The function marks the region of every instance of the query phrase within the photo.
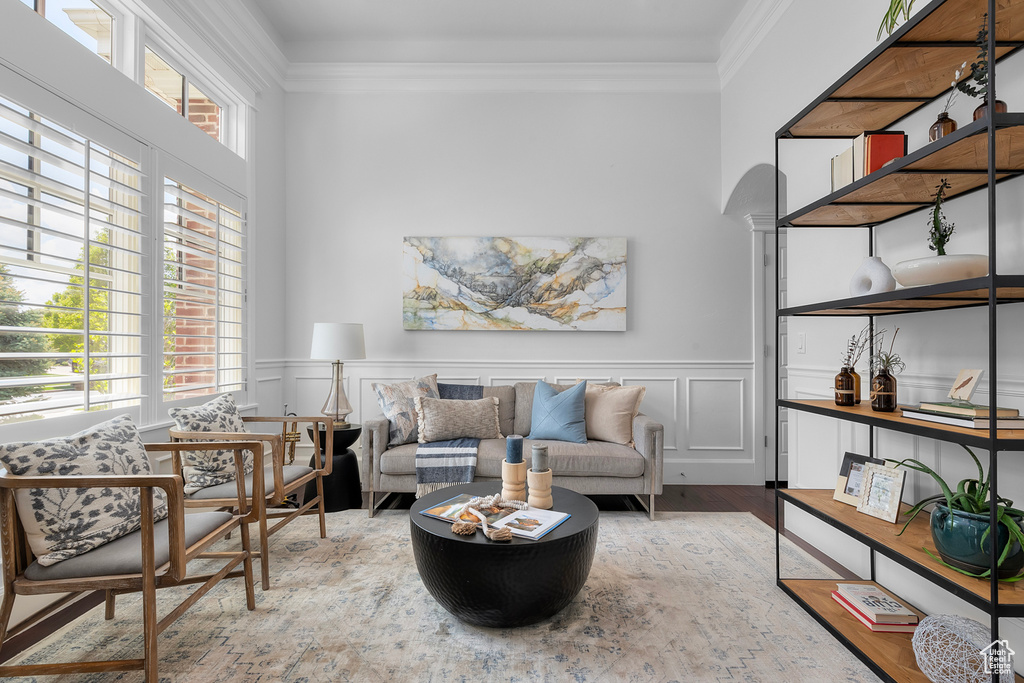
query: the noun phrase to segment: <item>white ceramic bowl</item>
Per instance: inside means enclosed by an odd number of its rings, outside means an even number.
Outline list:
[[[892,270],[893,275],[898,283],[905,287],[927,285],[986,276],[988,272],[988,256],[976,254],[952,254],[943,256],[935,256],[909,260],[898,263]]]

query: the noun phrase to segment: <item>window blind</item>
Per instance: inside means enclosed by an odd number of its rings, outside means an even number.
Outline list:
[[[137,404],[142,395],[142,193],[140,164],[10,101],[0,97],[0,421],[25,420],[67,412],[113,408]]]
[[[164,278],[163,332],[164,336],[163,391],[165,401],[244,389],[246,380],[245,299],[245,224],[241,212],[170,178],[164,177]]]

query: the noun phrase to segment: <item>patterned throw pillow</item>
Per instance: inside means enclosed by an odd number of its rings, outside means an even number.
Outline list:
[[[18,489],[15,494],[16,505],[32,551],[40,565],[49,566],[86,552],[141,528],[140,492],[137,488],[109,487],[108,488]],[[11,443],[0,446],[0,462],[15,476],[147,475],[152,473],[149,460],[138,432],[130,416],[123,415],[68,437],[39,442]],[[154,490],[154,517],[161,520],[168,515],[163,490]]]
[[[390,432],[389,447],[418,441],[417,417],[413,400],[417,396],[433,398],[440,398],[435,374],[391,385],[375,383],[371,385],[377,395],[380,408],[389,421]]]
[[[419,427],[418,442],[425,443],[464,438],[491,439],[503,438],[499,427],[499,416],[498,411],[499,399],[493,396],[476,400],[453,399],[449,400],[416,396],[414,401]]]
[[[244,424],[231,394],[224,394],[202,405],[185,408],[173,408],[168,411],[179,430],[202,432],[246,432]],[[185,482],[184,491],[190,495],[204,488],[234,481],[235,477],[234,451],[194,451],[182,452],[182,469]],[[245,451],[243,455],[244,470],[247,475],[253,471],[253,457],[251,451]]]

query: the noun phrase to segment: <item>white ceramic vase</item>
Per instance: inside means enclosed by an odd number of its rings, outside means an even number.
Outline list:
[[[988,274],[988,256],[976,254],[957,254],[921,258],[900,262],[893,269],[893,274],[900,285],[907,287],[928,285],[985,276]]]
[[[865,258],[853,275],[850,282],[850,294],[855,297],[870,294],[893,291],[897,285],[891,270],[876,255]]]

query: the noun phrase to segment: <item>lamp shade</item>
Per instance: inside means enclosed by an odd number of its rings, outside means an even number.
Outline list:
[[[310,355],[310,359],[329,360],[352,360],[365,359],[365,352],[363,330],[363,325],[355,323],[336,323],[318,322],[314,324]]]

